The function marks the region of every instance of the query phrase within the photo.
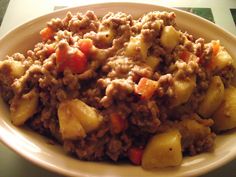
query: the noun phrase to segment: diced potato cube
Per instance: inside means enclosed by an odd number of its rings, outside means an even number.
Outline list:
[[[195,141],[195,140],[200,138],[198,137],[203,137],[209,134],[210,134],[211,131],[209,127],[205,126],[194,119],[189,118],[185,119],[184,119],[178,123],[180,129],[183,129],[184,127],[185,131],[183,132],[189,132],[185,135],[182,135],[182,139],[184,140],[185,136],[188,137],[190,136],[191,138],[192,136],[191,141]]]
[[[10,75],[15,78],[19,78],[20,77],[24,74],[25,70],[25,69],[23,65],[20,61],[10,60],[3,60],[5,61],[0,61],[0,69],[2,69],[4,67],[8,67],[10,70]]]
[[[159,64],[160,62],[160,58],[158,57],[152,56],[148,56],[146,60],[147,65],[149,65],[154,71],[155,69]]]
[[[112,29],[105,29],[107,30],[99,31],[98,33],[99,39],[103,41],[102,42],[106,43],[107,44],[111,44],[113,41],[114,37],[114,33]]]
[[[25,73],[25,69],[22,63],[18,61],[13,61],[15,62],[12,62],[11,66],[12,70],[11,73],[15,78],[19,78],[20,77]]]
[[[10,107],[10,112],[12,123],[17,126],[23,125],[25,122],[37,112],[38,100],[38,94],[35,89],[33,89],[28,93],[23,95],[21,98],[17,99],[14,100]]]
[[[83,102],[77,99],[73,99],[75,100],[71,100],[63,102],[59,105],[58,112],[59,123],[60,129],[63,139],[75,139],[82,138],[86,136],[86,133],[88,133],[98,128],[102,120],[102,116],[98,114],[96,110]]]
[[[225,90],[224,98],[221,105],[219,107],[213,116],[214,123],[213,128],[217,131],[221,131],[231,129],[236,127],[236,88],[231,86],[232,87],[230,87],[226,89]]]
[[[81,124],[87,133],[88,133],[98,128],[102,120],[102,116],[99,114],[95,108],[89,106],[83,102],[77,99],[73,100],[72,99],[72,103],[74,110],[73,108],[74,113],[80,120]]]
[[[63,139],[69,139],[74,140],[82,138],[86,136],[86,133],[80,122],[80,121],[76,115],[74,115],[74,111],[72,111],[73,107],[72,109],[70,102],[68,101],[60,104],[58,110],[58,115],[60,131]]]
[[[219,51],[218,52],[215,57],[212,58],[212,69],[217,70],[221,70],[227,66],[232,65],[235,67],[236,67],[236,64],[234,60],[231,56],[226,50],[224,47],[220,47]]]
[[[173,86],[174,90],[174,95],[175,95],[172,101],[172,107],[174,107],[182,104],[187,102],[189,99],[193,91],[196,86],[196,77],[194,76],[192,76],[184,80],[178,80],[180,79],[174,80]]]
[[[142,35],[138,35],[134,37],[131,37],[129,42],[125,50],[127,56],[142,56],[140,57],[145,58],[147,57],[147,53],[149,46],[145,41],[142,40],[144,39],[140,36]]]
[[[218,76],[214,76],[211,81],[209,87],[203,100],[200,104],[198,111],[198,113],[202,116],[206,118],[211,116],[214,113],[221,103],[224,97],[224,85],[220,77]]]
[[[174,27],[170,26],[165,26],[162,32],[160,40],[162,46],[166,48],[171,50],[175,48],[175,46],[179,43],[180,37],[180,32],[177,31]]]
[[[182,160],[182,159],[181,136],[178,130],[170,130],[164,133],[158,134],[151,138],[151,139],[148,143],[144,151],[142,159],[142,167],[145,169],[160,168],[174,166],[180,165]]]

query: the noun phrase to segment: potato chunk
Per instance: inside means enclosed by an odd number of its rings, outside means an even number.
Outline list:
[[[224,47],[220,47],[220,48],[217,54],[213,59],[212,57],[212,69],[217,70],[221,70],[227,66],[232,65],[235,67],[236,64],[234,60],[231,56],[226,50]]]
[[[58,112],[59,123],[60,129],[63,139],[72,139],[72,140],[85,137],[87,132],[88,133],[98,128],[102,120],[102,116],[98,114],[96,110],[83,102],[77,99],[73,99],[75,100],[71,100],[63,102],[59,105]]]
[[[202,116],[206,118],[209,117],[214,113],[221,103],[224,97],[224,85],[220,77],[218,76],[214,76],[211,81],[209,87],[203,100],[200,104],[200,106],[198,110],[198,113]]]
[[[9,74],[14,78],[18,78],[22,76],[24,74],[25,70],[24,66],[20,61],[10,60],[3,60],[5,61],[0,61],[0,70],[3,70],[3,68],[7,68],[10,69],[10,73]]]
[[[152,56],[148,56],[146,60],[147,65],[150,66],[154,71],[155,69],[159,64],[161,60],[159,57]]]
[[[196,86],[196,80],[195,76],[192,76],[184,80],[179,80],[181,79],[174,80],[173,89],[174,87],[174,93],[175,95],[172,101],[172,107],[174,107],[182,104],[186,102],[187,102],[191,95],[193,91]]]
[[[83,102],[77,99],[76,99],[72,101],[73,106],[71,106],[75,109],[72,109],[76,111],[74,113],[80,120],[80,122],[84,129],[85,129],[86,133],[88,133],[98,128],[102,120],[102,116],[99,114],[95,108],[89,106]]]
[[[177,124],[179,129],[182,134],[182,141],[186,144],[191,144],[191,142],[193,142],[197,140],[207,136],[207,135],[211,133],[211,131],[209,127],[204,125],[200,123],[195,119],[187,118],[182,120]],[[211,121],[208,119],[210,123],[213,123],[213,121]],[[190,137],[192,138],[189,138]]]
[[[141,35],[138,35],[134,37],[131,37],[129,42],[125,50],[126,55],[129,56],[133,57],[134,56],[142,56],[140,57],[145,58],[147,57],[147,53],[149,46],[143,39]]]
[[[107,44],[111,44],[112,43],[115,36],[113,30],[111,29],[105,29],[103,30],[98,32],[98,34],[99,40],[100,40]]]
[[[168,130],[170,131],[164,133],[158,134],[151,138],[151,139],[148,143],[144,151],[142,159],[142,167],[145,169],[160,168],[174,166],[180,165],[182,160],[181,141],[181,136],[178,130]]]
[[[23,125],[27,119],[28,120],[31,117],[37,112],[38,100],[38,94],[34,88],[33,90],[32,90],[26,94],[24,94],[21,98],[17,99],[14,100],[10,107],[10,112],[12,123],[17,126]]]
[[[63,139],[69,139],[73,140],[85,137],[86,135],[85,131],[80,122],[77,116],[73,114],[72,108],[70,102],[64,102],[60,104],[58,110],[58,115],[60,131]]]
[[[175,48],[175,46],[179,43],[180,37],[180,32],[177,31],[174,27],[170,26],[165,26],[162,32],[160,40],[162,46],[166,48],[171,50]]]
[[[225,88],[225,92],[224,97],[222,103],[217,110],[213,116],[214,123],[213,128],[217,131],[221,131],[231,129],[236,127],[236,88],[232,86],[226,89]]]

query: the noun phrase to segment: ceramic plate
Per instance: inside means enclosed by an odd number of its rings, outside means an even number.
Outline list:
[[[235,158],[236,154],[236,144],[231,142],[236,142],[236,133],[232,132],[222,135],[216,137],[215,151],[211,153],[205,153],[192,157],[188,157],[184,158],[182,165],[175,168],[158,169],[151,171],[146,171],[139,167],[126,164],[119,164],[95,162],[86,162],[78,160],[65,154],[60,146],[56,145],[51,145],[47,139],[25,128],[19,128],[12,125],[9,118],[9,111],[5,104],[0,100],[0,138],[3,143],[25,158],[38,165],[52,171],[68,176],[111,177],[124,177],[129,176],[136,177],[140,176],[151,177],[157,176],[162,177],[193,176],[200,175],[216,168]],[[110,11],[115,12],[121,11],[137,17],[147,12],[156,10],[163,11],[174,11],[177,16],[176,22],[182,30],[186,30],[190,33],[198,37],[203,37],[207,40],[214,39],[219,39],[228,50],[234,59],[236,56],[236,49],[235,51],[236,38],[232,35],[210,22],[189,13],[178,10],[160,6],[154,4],[126,3],[104,3],[100,4],[93,4],[65,9],[42,16],[24,24],[18,27],[3,37],[0,41],[0,58],[4,58],[6,55],[10,55],[15,52],[23,52],[32,47],[40,39],[39,32],[52,17],[64,17],[67,11],[71,11],[73,13],[79,12],[84,12],[88,10],[93,10],[98,16],[102,16]]]

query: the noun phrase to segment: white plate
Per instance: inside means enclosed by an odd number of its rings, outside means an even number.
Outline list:
[[[232,142],[236,142],[236,133],[234,132],[228,133],[217,137],[216,141],[215,150],[213,153],[206,153],[191,157],[185,157],[182,164],[180,167],[154,170],[152,171],[146,171],[139,167],[126,164],[118,164],[95,162],[84,162],[73,158],[65,154],[60,146],[49,144],[47,139],[25,128],[19,128],[12,125],[10,121],[8,108],[0,100],[0,138],[3,142],[17,153],[34,163],[54,172],[70,176],[109,177],[121,177],[130,176],[134,177],[143,176],[148,177],[160,176],[169,176],[173,177],[182,176],[193,176],[200,175],[216,168],[235,158],[236,154],[236,145]],[[176,13],[178,26],[188,31],[196,36],[201,36],[208,40],[213,39],[219,39],[231,54],[233,58],[236,58],[236,52],[234,47],[236,43],[236,38],[232,35],[210,22],[198,17],[182,11],[159,6],[154,4],[122,3],[106,3],[102,4],[96,4],[66,9],[54,12],[35,19],[23,25],[18,27],[9,33],[0,40],[0,58],[4,58],[6,56],[18,51],[23,52],[32,47],[39,39],[39,30],[42,29],[47,21],[54,17],[64,17],[67,11],[70,11],[75,14],[77,11],[84,12],[88,10],[93,10],[97,15],[101,16],[110,11],[116,12],[120,11],[132,14],[134,16],[139,16],[147,12],[157,10],[164,11],[162,10],[173,11]]]

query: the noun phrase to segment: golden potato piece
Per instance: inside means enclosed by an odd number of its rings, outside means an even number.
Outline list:
[[[70,100],[63,102],[59,105],[58,112],[59,123],[60,129],[63,139],[76,139],[85,137],[87,132],[88,133],[96,129],[97,129],[100,124],[102,120],[102,116],[98,114],[96,110],[83,102],[77,99],[73,99],[75,100]]]
[[[102,116],[99,114],[98,113],[95,108],[89,106],[83,102],[77,99],[73,100],[72,101],[73,113],[79,118],[80,122],[84,129],[85,129],[86,133],[90,132],[98,128],[102,120]]]
[[[37,112],[38,100],[38,94],[35,89],[33,89],[28,93],[23,95],[21,98],[17,99],[14,100],[10,107],[10,112],[12,123],[17,126],[23,125],[27,119],[28,120],[31,117]]]
[[[10,60],[2,60],[4,61],[0,61],[0,69],[2,70],[3,67],[7,68],[6,67],[10,69],[10,75],[14,78],[18,78],[22,76],[25,72],[25,70],[24,66],[20,61]]]
[[[173,89],[174,87],[174,95],[175,95],[172,101],[172,107],[174,107],[182,104],[188,101],[193,91],[196,86],[196,80],[195,76],[191,76],[190,78],[183,80],[178,80],[180,79],[174,80]]]
[[[103,42],[102,43],[108,44],[112,44],[113,41],[115,37],[114,29],[113,31],[112,27],[104,26],[105,25],[100,25],[97,35],[99,40]]]
[[[160,62],[160,58],[158,57],[152,56],[148,56],[146,60],[147,65],[151,67],[153,70],[158,66]]]
[[[182,161],[181,139],[181,136],[178,130],[168,130],[170,131],[164,133],[158,134],[151,138],[151,139],[148,143],[144,151],[142,159],[142,167],[145,169],[160,168],[174,166],[180,165]]]
[[[191,136],[191,141],[194,141],[200,137],[204,137],[209,134],[211,133],[211,131],[209,127],[207,126],[205,126],[197,121],[198,120],[192,119],[189,116],[189,118],[181,120],[182,121],[178,122],[179,127],[178,127],[180,131],[184,129],[186,130],[183,132],[189,132],[185,134],[187,135],[182,135],[182,139],[186,137]]]
[[[211,116],[214,113],[221,103],[224,97],[224,85],[220,77],[218,76],[214,76],[211,81],[209,87],[203,100],[200,104],[198,111],[198,113],[202,116],[206,118]]]
[[[125,50],[125,54],[128,56],[134,56],[139,55],[143,58],[146,58],[147,57],[147,53],[149,46],[144,40],[143,42],[143,37],[142,39],[141,35],[138,35],[134,37],[131,37],[129,42]]]
[[[236,127],[236,88],[232,86],[226,89],[225,88],[225,92],[224,97],[222,103],[214,114],[213,117],[214,123],[213,128],[217,131],[221,131],[231,129]]]
[[[70,103],[71,102],[67,101],[60,104],[58,110],[58,115],[60,131],[63,139],[69,139],[73,140],[85,137],[86,135],[85,131],[80,122],[77,116],[73,114],[72,108]]]
[[[160,40],[162,46],[171,50],[175,48],[175,46],[179,43],[180,37],[180,32],[177,31],[174,27],[170,26],[165,26],[162,32]]]
[[[213,69],[217,70],[221,70],[227,66],[232,65],[235,67],[236,64],[234,60],[231,56],[226,50],[224,47],[220,47],[219,51],[215,57],[213,58],[212,67]]]

